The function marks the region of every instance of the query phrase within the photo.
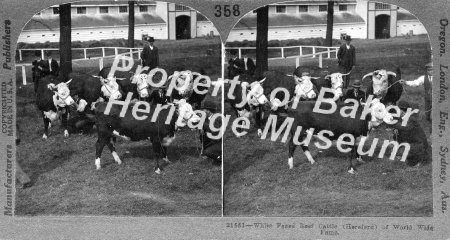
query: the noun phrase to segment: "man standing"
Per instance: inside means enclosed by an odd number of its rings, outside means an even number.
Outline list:
[[[158,49],[154,44],[154,38],[152,37],[148,37],[145,39],[146,43],[141,54],[142,64],[145,68],[147,66],[149,67],[149,71],[159,66],[159,54]]]
[[[430,62],[429,63],[425,65],[426,70],[426,74],[421,76],[414,80],[408,81],[403,79],[399,80],[400,83],[404,83],[409,86],[414,87],[416,87],[422,85],[424,86],[425,95],[424,98],[425,104],[425,108],[426,120],[431,121],[432,99],[432,85],[433,75],[432,77],[433,69],[433,64],[434,63]]]
[[[350,72],[354,67],[356,63],[356,54],[355,47],[349,43],[351,43],[351,36],[347,35],[343,36],[343,40],[345,40],[345,44],[341,45],[339,49],[337,54],[338,60],[338,64],[340,68],[341,73],[345,74]],[[349,75],[343,76],[344,80],[344,88],[347,88],[349,84],[350,74]]]
[[[231,49],[229,52],[231,56],[231,57],[228,62],[228,79],[233,79],[234,77],[239,75],[243,73],[244,72],[244,68],[242,59],[239,59],[237,55],[237,51],[235,49]]]
[[[42,66],[42,70],[43,76],[51,75],[57,77],[59,74],[59,66],[56,60],[53,59],[50,51],[49,50],[46,54],[47,59],[46,60],[42,60],[41,64]]]
[[[247,53],[243,52],[245,53],[242,53],[243,58],[242,60],[244,69],[244,73],[251,75],[253,75],[255,71],[256,67],[252,59],[248,57]]]
[[[361,85],[361,81],[359,80],[355,80],[352,86],[354,88],[351,90],[349,89],[344,96],[343,100],[348,99],[354,99],[358,101],[359,103],[364,102],[365,102],[366,98],[366,94],[364,91],[360,90]]]
[[[32,61],[32,78],[34,85],[34,89],[35,93],[36,93],[40,78],[43,76],[42,72],[43,68],[42,63],[43,63],[41,57],[41,51],[37,50],[35,52],[35,60]]]

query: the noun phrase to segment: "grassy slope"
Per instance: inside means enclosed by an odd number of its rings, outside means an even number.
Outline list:
[[[210,160],[199,158],[200,144],[197,131],[182,130],[169,149],[168,157],[174,164],[165,165],[163,174],[157,175],[152,171],[155,164],[154,154],[150,143],[146,141],[132,143],[119,139],[116,148],[124,163],[121,167],[115,163],[107,147],[105,147],[102,156],[103,169],[97,172],[94,167],[96,132],[86,135],[73,135],[64,139],[59,122],[51,128],[49,139],[45,141],[41,139],[43,131],[43,122],[33,100],[33,85],[22,86],[18,83],[17,96],[17,121],[20,125],[21,143],[18,147],[17,158],[24,171],[30,175],[34,185],[24,190],[18,189],[16,197],[16,215],[96,215],[171,216],[220,216],[222,207],[221,184],[221,167],[211,165]],[[200,51],[201,43],[189,51],[185,50],[176,57],[161,50],[161,65],[170,74],[175,70],[189,69],[199,71],[202,67],[212,79],[219,77],[221,71],[220,50],[211,56],[197,56],[206,52]],[[92,61],[74,63],[74,71],[85,72],[95,75],[98,71],[97,62]],[[220,99],[208,96],[206,105],[216,107],[220,113]]]
[[[348,164],[348,154],[341,153],[335,146],[321,152],[315,147],[310,147],[313,156],[317,162],[316,166],[309,164],[301,148],[297,148],[294,157],[294,169],[289,170],[287,163],[288,153],[287,144],[259,139],[253,127],[249,135],[236,139],[229,130],[224,139],[224,214],[230,216],[402,216],[432,216],[432,177],[430,164],[416,168],[409,168],[402,162],[389,160],[389,155],[385,153],[384,158],[377,158],[381,144],[378,142],[378,149],[373,157],[364,157],[366,163],[357,167],[358,174],[352,176],[346,172]],[[357,68],[352,74],[352,79],[360,78],[376,66],[395,71],[395,66],[401,66],[403,79],[412,79],[423,73],[423,65],[429,61],[429,48],[428,39],[422,36],[410,39],[369,40],[355,40],[353,44],[357,47]],[[406,87],[402,98],[410,102],[420,110],[421,123],[426,133],[430,133],[431,125],[424,119],[423,88]],[[287,62],[271,62],[270,68],[292,73],[294,67],[283,65]],[[372,135],[381,141],[390,137],[389,133],[378,130]],[[234,116],[229,106],[225,104],[225,112]],[[333,67],[338,63],[334,60],[326,63]],[[364,149],[368,148],[372,140],[368,140]],[[306,61],[303,65],[311,65],[313,61]],[[370,84],[366,79],[364,86]],[[407,49],[413,49],[412,53]]]

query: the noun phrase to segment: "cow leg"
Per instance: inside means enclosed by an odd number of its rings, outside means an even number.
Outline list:
[[[293,136],[291,136],[291,139],[289,141],[289,155],[288,164],[290,169],[293,169],[293,157],[296,147],[296,146],[293,141]]]
[[[64,129],[64,137],[68,137],[69,136],[68,125],[68,117],[69,115],[68,110],[67,108],[63,108],[62,110],[63,112],[61,116],[61,119],[62,125]]]
[[[99,137],[96,143],[96,157],[95,162],[96,168],[98,171],[101,167],[101,163],[100,158],[104,147],[108,141],[108,139],[103,137]]]
[[[315,161],[312,156],[309,150],[309,147],[305,145],[301,145],[301,147],[305,154],[308,160],[312,165],[313,163],[314,165]]]
[[[43,139],[47,139],[48,135],[48,132],[50,121],[44,114],[44,112],[42,112],[42,115],[44,123],[44,133],[42,137]]]
[[[156,165],[154,169],[155,171],[155,173],[159,174],[161,173],[161,169],[159,163],[159,159],[161,155],[162,146],[160,142],[158,141],[152,141],[152,144],[153,150],[156,156]]]
[[[357,149],[355,144],[352,148],[352,149],[349,160],[349,164],[348,171],[350,174],[354,174],[356,171],[356,169],[354,165],[353,164],[353,160],[352,162],[353,156],[357,155],[356,154],[356,151]]]
[[[255,114],[255,124],[257,128],[257,133],[259,137],[262,135],[262,129],[264,113],[264,110],[262,106],[258,106],[256,110],[257,110]]]
[[[114,159],[119,165],[123,163],[122,162],[116,151],[115,146],[115,138],[110,138],[108,142],[107,143],[108,148],[109,148]]]
[[[162,155],[163,157],[164,155],[163,160],[168,163],[173,163],[168,159],[167,154],[167,146],[162,146],[161,151],[162,149]]]

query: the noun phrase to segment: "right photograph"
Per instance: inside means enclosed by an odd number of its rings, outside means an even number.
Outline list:
[[[228,127],[223,138],[223,216],[252,216],[333,217],[433,217],[432,156],[432,102],[433,58],[428,33],[420,21],[408,10],[396,5],[363,0],[343,1],[302,1],[284,2],[262,6],[243,16],[230,32],[223,52],[225,76],[224,113],[230,116]]]

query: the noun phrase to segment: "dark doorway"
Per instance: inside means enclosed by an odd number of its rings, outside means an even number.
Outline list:
[[[390,38],[390,16],[388,15],[383,14],[375,17],[375,38],[378,39]]]
[[[189,39],[191,38],[190,27],[190,17],[188,16],[180,16],[176,17],[176,39]]]

